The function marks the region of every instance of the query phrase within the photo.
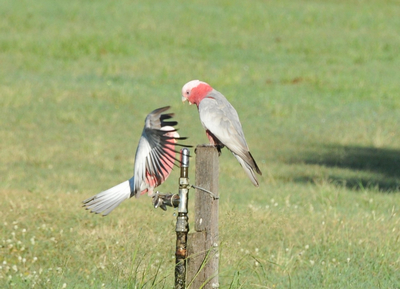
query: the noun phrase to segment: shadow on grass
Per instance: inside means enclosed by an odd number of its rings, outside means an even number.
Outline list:
[[[316,165],[327,168],[327,176],[329,180],[335,183],[344,185],[349,188],[357,190],[365,188],[376,188],[382,192],[400,192],[400,150],[377,148],[353,146],[327,145],[329,146],[307,148],[305,152],[291,159],[290,163],[303,163],[312,165]],[[312,176],[302,176],[294,177],[294,181],[303,182],[313,182],[316,177]]]

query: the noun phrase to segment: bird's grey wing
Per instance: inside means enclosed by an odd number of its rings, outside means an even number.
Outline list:
[[[246,154],[249,150],[248,146],[246,142],[241,124],[237,113],[233,106],[228,102],[224,96],[214,90],[212,93],[201,101],[199,107],[199,112],[201,121],[204,127],[208,130],[223,144],[233,152],[241,156]]]

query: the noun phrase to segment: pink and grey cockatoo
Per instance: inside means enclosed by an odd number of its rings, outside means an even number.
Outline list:
[[[136,151],[133,177],[126,181],[83,201],[85,207],[92,212],[106,216],[123,201],[134,196],[137,197],[147,192],[150,197],[155,195],[154,189],[161,184],[167,179],[171,172],[176,160],[175,155],[175,145],[179,145],[176,140],[182,140],[187,138],[181,138],[173,126],[177,125],[177,121],[166,121],[175,115],[172,113],[162,114],[171,107],[167,106],[155,110],[148,114],[145,120],[145,125]]]
[[[189,104],[196,104],[199,112],[201,122],[206,131],[206,133],[211,145],[215,145],[219,150],[225,146],[230,150],[237,159],[255,186],[259,185],[255,175],[254,171],[261,175],[262,174],[249,150],[237,112],[225,97],[219,92],[206,83],[198,80],[192,80],[184,85],[182,89],[182,102],[188,100]]]

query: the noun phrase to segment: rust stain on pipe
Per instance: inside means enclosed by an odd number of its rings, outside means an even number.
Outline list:
[[[187,250],[182,248],[178,249],[176,251],[176,256],[183,258],[185,258],[187,253]]]

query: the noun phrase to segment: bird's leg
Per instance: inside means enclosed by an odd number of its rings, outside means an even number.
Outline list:
[[[158,192],[157,190],[155,194],[153,197],[153,204],[154,208],[157,208],[159,207],[166,212],[167,208],[166,206],[174,207],[175,208],[179,206],[179,201],[180,199],[178,194],[160,194],[159,190]]]

